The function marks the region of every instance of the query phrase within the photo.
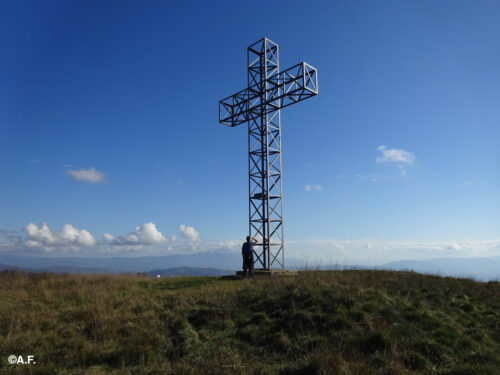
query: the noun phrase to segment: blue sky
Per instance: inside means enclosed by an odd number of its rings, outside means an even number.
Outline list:
[[[314,256],[331,261],[381,262],[395,259],[449,256],[500,256],[500,127],[500,4],[496,1],[409,1],[239,2],[235,1],[133,2],[12,1],[0,3],[0,170],[0,248],[3,252],[38,254],[163,254],[224,248],[235,252],[248,227],[246,127],[228,128],[218,124],[218,100],[246,87],[246,47],[265,35],[279,45],[282,70],[303,60],[319,69],[319,96],[283,110],[282,125],[285,235],[290,256]]]

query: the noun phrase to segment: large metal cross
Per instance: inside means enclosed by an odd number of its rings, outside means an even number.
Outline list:
[[[233,127],[248,122],[249,182],[249,235],[260,239],[255,251],[256,260],[263,269],[284,268],[284,242],[282,196],[281,159],[281,132],[280,109],[318,94],[317,70],[304,61],[284,71],[279,72],[279,54],[278,45],[266,37],[249,46],[247,51],[248,73],[248,87],[224,99],[219,102],[219,123]]]

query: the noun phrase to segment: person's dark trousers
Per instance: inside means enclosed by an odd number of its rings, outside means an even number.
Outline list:
[[[254,277],[253,276],[254,263],[253,254],[249,255],[245,255],[243,261],[243,276],[246,278],[249,272],[250,277]]]

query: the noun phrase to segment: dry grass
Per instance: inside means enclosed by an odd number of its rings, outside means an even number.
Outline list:
[[[302,272],[293,277],[275,277],[231,282],[214,277],[159,279],[131,276],[102,276],[7,273],[0,273],[0,374],[324,374],[500,374],[500,284],[421,275],[405,272],[364,271]],[[7,358],[11,354],[36,356],[36,366],[8,365]]]

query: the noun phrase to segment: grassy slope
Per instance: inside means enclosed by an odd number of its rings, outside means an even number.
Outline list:
[[[0,373],[69,374],[385,374],[500,374],[500,284],[427,276],[403,272],[365,271],[302,272],[297,276],[234,281],[211,278],[150,279],[132,276],[98,276],[0,273]],[[6,358],[11,354],[25,355],[34,354],[37,363],[33,366],[9,365]]]

